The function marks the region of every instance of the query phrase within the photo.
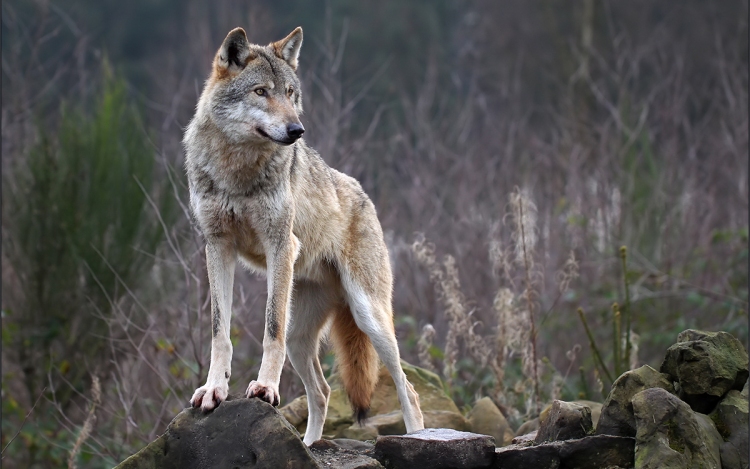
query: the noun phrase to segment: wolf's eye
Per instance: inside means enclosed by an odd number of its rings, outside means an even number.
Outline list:
[[[262,88],[259,88],[253,91],[259,96],[265,96],[266,94],[266,90]]]
[[[287,91],[287,95],[290,96],[294,93],[294,89],[293,87],[289,87]]]

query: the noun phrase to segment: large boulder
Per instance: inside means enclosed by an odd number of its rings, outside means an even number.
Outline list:
[[[636,424],[631,401],[634,396],[645,389],[654,388],[660,388],[674,394],[675,390],[671,381],[668,376],[657,371],[648,365],[629,371],[623,374],[614,382],[611,390],[603,405],[595,433],[619,436],[636,436]]]
[[[707,416],[695,412],[683,401],[661,388],[653,388],[642,391],[633,397],[632,402],[637,427],[635,455],[635,469],[720,469],[720,446],[723,440],[711,421]]]
[[[179,413],[170,424],[164,434],[139,452],[122,462],[116,469],[193,469],[213,468],[218,469],[265,468],[269,469],[284,468],[316,468],[320,467],[306,445],[302,442],[298,433],[272,406],[258,399],[230,398],[212,411],[206,414],[199,409],[188,408]]]
[[[731,390],[718,405],[710,417],[723,439],[720,450],[723,469],[745,469],[749,467],[748,454],[750,450],[748,446],[748,398],[737,390]]]
[[[489,436],[446,429],[426,429],[401,436],[384,436],[378,437],[375,447],[375,456],[387,469],[482,469],[487,468],[492,464],[494,459],[495,443],[493,438]]]
[[[669,376],[671,380],[678,383],[679,397],[690,405],[693,410],[703,413],[710,413],[726,393],[731,390],[741,391],[748,378],[748,354],[738,339],[726,332],[707,332],[687,329],[678,335],[678,342],[669,348],[660,370]]]
[[[470,423],[471,431],[475,433],[493,436],[497,446],[504,446],[510,444],[515,435],[503,414],[489,397],[484,397],[476,402],[474,406],[467,416]]]
[[[582,438],[593,431],[591,415],[591,410],[589,407],[558,400],[554,400],[548,414],[541,424],[535,439],[536,443],[551,441],[578,439]]]

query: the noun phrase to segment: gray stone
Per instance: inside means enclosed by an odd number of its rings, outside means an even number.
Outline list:
[[[534,432],[538,430],[540,426],[540,420],[538,417],[526,422],[525,422],[518,428],[516,432],[516,436],[522,436]]]
[[[581,405],[558,400],[554,400],[548,415],[541,424],[535,439],[536,443],[551,441],[578,439],[582,438],[593,431],[590,408]]]
[[[721,437],[711,421],[707,416],[695,412],[683,401],[661,388],[651,388],[643,391],[634,396],[632,400],[637,429],[635,455],[635,468],[640,469],[720,469],[720,451]]]
[[[373,453],[372,444],[365,448],[353,449],[351,444],[347,441],[342,443],[341,440],[318,440],[311,445],[310,450],[322,467],[329,467],[339,469],[383,469],[382,464],[365,452]]]
[[[513,445],[496,449],[496,459],[493,467],[497,469],[559,469],[600,469],[606,467],[633,467],[635,439],[631,437],[624,437],[605,435],[594,435],[578,439],[552,442],[531,446]]]
[[[213,468],[218,469],[265,468],[319,468],[318,464],[309,450],[301,440],[296,430],[270,405],[258,399],[236,399],[231,397],[211,412],[205,413],[198,409],[185,409],[174,418],[163,435],[139,452],[122,462],[116,469],[194,469]]]
[[[602,402],[598,402],[587,400],[576,400],[570,402],[572,403],[582,405],[590,408],[591,412],[592,425],[596,428],[598,421],[600,417],[603,406]]]
[[[661,388],[671,393],[675,392],[672,382],[667,375],[660,373],[648,365],[629,371],[623,374],[614,382],[611,390],[603,405],[595,433],[617,436],[636,436],[636,424],[631,401],[634,395],[646,389],[653,388]]]
[[[298,427],[308,420],[308,409],[307,396],[303,395],[295,399],[288,404],[278,409],[284,418],[291,424],[296,427]]]
[[[494,437],[466,432],[461,432],[449,429],[426,429],[401,436],[384,436],[378,437],[375,447],[375,457],[388,469],[416,469],[420,468],[439,469],[443,468],[460,469],[487,468],[493,463],[495,447]]]
[[[546,444],[535,446],[524,446],[512,444],[508,446],[495,449],[495,455],[494,468],[499,469],[523,468],[546,469],[558,469],[560,466],[560,461],[558,449],[554,446],[550,444]]]
[[[731,390],[718,405],[710,417],[723,439],[720,450],[722,465],[723,469],[747,469],[749,465],[748,454],[750,450],[748,443],[748,400],[746,396],[735,390]]]
[[[738,339],[725,332],[708,332],[692,330],[686,330],[678,335],[678,343],[670,347],[661,366],[661,371],[669,375],[672,380],[679,383],[679,397],[686,402],[696,411],[708,414],[728,391],[733,390],[741,391],[748,378],[748,354]]]
[[[367,426],[375,428],[378,435],[404,435],[406,432],[405,424],[402,413],[399,409],[399,411],[394,411],[386,414],[378,415],[368,418],[366,422]]]
[[[514,436],[509,424],[503,414],[489,397],[484,397],[476,402],[467,417],[470,424],[470,430],[475,433],[489,435],[495,438],[496,446],[504,446],[510,444]]]
[[[511,442],[512,445],[529,446],[533,446],[538,432],[538,429],[531,432],[523,435],[514,437]]]
[[[632,467],[634,462],[635,439],[630,437],[623,437],[607,435],[593,435],[581,439],[562,441],[554,443],[559,449],[561,468],[578,469],[599,469],[606,466]]]

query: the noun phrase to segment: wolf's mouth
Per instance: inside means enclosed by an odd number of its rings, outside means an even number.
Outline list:
[[[264,130],[259,127],[255,128],[259,134],[264,137],[276,143],[284,145],[289,145],[293,143],[294,143],[295,139],[282,140],[276,139],[267,134]]]

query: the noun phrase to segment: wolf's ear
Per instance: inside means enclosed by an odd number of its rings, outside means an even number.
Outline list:
[[[234,71],[242,70],[246,65],[247,60],[250,55],[250,45],[244,29],[238,27],[229,32],[217,53],[216,62],[217,67],[225,70]]]
[[[281,40],[270,44],[276,55],[280,58],[284,60],[296,71],[298,63],[299,52],[302,44],[303,37],[302,28],[298,27],[288,35],[288,36]]]

